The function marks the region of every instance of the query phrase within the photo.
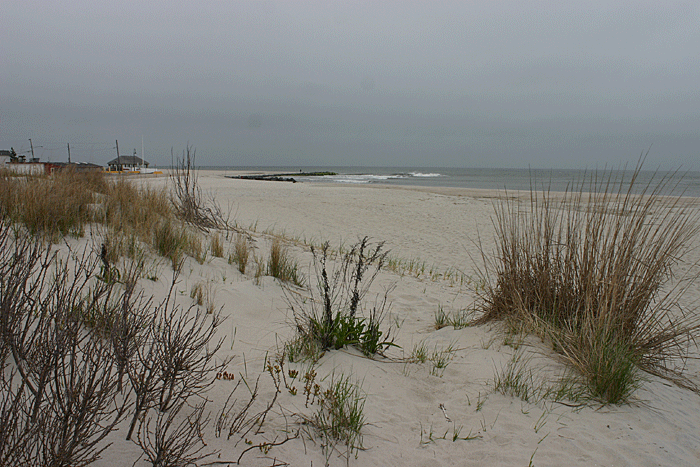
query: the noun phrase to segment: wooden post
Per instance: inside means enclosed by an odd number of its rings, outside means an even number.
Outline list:
[[[68,142],[67,144],[68,156],[68,162],[70,165],[71,161],[70,146]]]

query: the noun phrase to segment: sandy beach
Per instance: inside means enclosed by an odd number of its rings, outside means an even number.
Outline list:
[[[354,1],[83,1],[0,0],[0,397],[0,467],[452,467],[502,467],[700,467],[700,2]]]
[[[470,308],[474,301],[475,269],[482,261],[478,243],[488,252],[493,248],[493,203],[502,192],[452,189],[417,189],[251,181],[226,178],[222,172],[200,171],[198,180],[204,192],[212,194],[238,227],[249,231],[255,243],[255,254],[264,258],[275,235],[283,238],[305,276],[311,272],[312,258],[308,245],[329,241],[332,247],[354,244],[361,236],[384,242],[395,265],[381,272],[367,296],[370,304],[387,289],[391,308],[384,324],[392,327],[397,347],[388,348],[385,357],[367,358],[354,350],[327,351],[315,367],[321,386],[341,374],[358,384],[365,396],[362,450],[348,454],[341,444],[329,453],[303,422],[314,410],[306,406],[299,379],[296,396],[283,387],[261,433],[251,437],[250,442],[273,441],[300,429],[302,435],[266,452],[251,450],[240,460],[242,465],[272,465],[443,466],[464,465],[691,466],[700,465],[700,395],[648,374],[629,404],[618,406],[591,405],[576,407],[543,399],[528,402],[493,391],[494,376],[506,366],[515,352],[523,352],[536,379],[551,379],[564,370],[550,349],[533,337],[518,345],[507,342],[497,329],[487,326],[435,329],[435,314],[440,307],[449,312]],[[227,319],[218,332],[226,336],[218,357],[232,359],[227,368],[234,380],[217,380],[207,395],[213,419],[241,377],[252,383],[260,376],[260,401],[271,399],[275,389],[263,366],[295,334],[283,286],[275,279],[265,276],[257,282],[250,271],[243,275],[223,258],[208,257],[202,265],[189,257],[176,288],[178,302],[187,307],[193,303],[188,294],[195,282],[206,282],[213,291],[213,302]],[[214,436],[214,422],[210,422],[206,432],[207,450],[220,451],[202,465],[233,465],[245,447],[242,440]],[[124,440],[122,429],[108,439],[113,443],[96,466],[131,465],[141,455],[138,446]],[[412,363],[406,359],[418,344],[451,357],[444,368],[435,368],[430,362]],[[157,301],[167,293],[168,264],[158,265],[159,281],[140,280],[140,286]],[[686,373],[693,382],[700,383],[700,364],[691,359]],[[700,285],[694,283],[686,297],[689,308],[700,299]],[[290,368],[308,372],[310,363],[289,364]],[[167,183],[167,176],[147,181],[155,186]],[[698,250],[685,262],[698,262]],[[231,238],[224,242],[227,251],[231,248]]]

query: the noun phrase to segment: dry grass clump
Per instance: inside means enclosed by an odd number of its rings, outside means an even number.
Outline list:
[[[215,291],[211,282],[210,281],[202,282],[201,281],[196,283],[191,287],[190,294],[190,298],[192,298],[195,304],[201,307],[205,307],[206,313],[211,314],[214,312],[215,304],[214,300],[215,296]]]
[[[138,186],[122,178],[110,181],[100,172],[79,173],[72,170],[62,170],[47,176],[0,176],[0,213],[13,222],[25,225],[31,234],[44,234],[53,237],[67,235],[82,236],[86,224],[93,222],[100,223],[127,234],[135,234],[142,239],[149,239],[161,219],[174,216],[165,189],[158,190],[143,186]]]
[[[82,236],[85,224],[93,219],[93,211],[89,208],[95,202],[95,193],[105,193],[109,187],[100,174],[77,173],[68,169],[49,176],[14,176],[6,172],[0,175],[0,215],[14,222],[24,224],[32,235],[42,233],[53,237],[67,235]]]
[[[238,269],[241,274],[245,274],[246,267],[249,259],[251,250],[252,248],[246,236],[241,234],[238,234],[235,241],[233,250],[229,254],[228,262],[231,264],[235,263],[238,265]]]
[[[174,267],[186,253],[202,264],[206,257],[206,251],[199,236],[199,231],[195,233],[176,217],[166,189],[155,189],[145,185],[138,185],[121,177],[112,180],[108,179],[100,172],[80,173],[70,170],[63,170],[48,176],[12,176],[7,173],[0,174],[0,217],[16,224],[24,225],[31,235],[42,235],[54,241],[65,235],[83,236],[86,224],[95,223],[105,225],[109,233],[105,239],[110,264],[114,263],[120,255],[134,256],[139,241],[153,246],[160,255],[170,259]],[[218,248],[215,241],[212,245],[213,252],[223,256],[223,246],[219,236]]]
[[[173,221],[174,217],[167,193],[166,188],[157,189],[144,185],[137,185],[132,182],[121,177],[117,177],[116,180],[110,181],[105,196],[101,201],[103,205],[104,216],[96,220],[128,234],[132,234],[149,243],[154,232],[163,220]]]
[[[288,249],[284,246],[278,238],[275,238],[271,244],[270,253],[267,264],[267,274],[284,282],[293,284],[300,287],[303,286],[304,281],[302,276],[299,272],[297,263],[290,257]]]
[[[674,177],[664,177],[640,187],[637,183],[642,161],[627,179],[623,171],[591,174],[576,190],[559,195],[531,190],[529,206],[513,198],[496,205],[495,223],[497,243],[496,260],[486,262],[482,273],[487,287],[480,294],[483,315],[478,322],[501,320],[513,328],[523,328],[549,340],[561,357],[577,371],[593,396],[607,403],[623,403],[640,383],[638,369],[675,381],[687,387],[696,387],[682,375],[679,365],[700,329],[698,316],[680,308],[678,300],[687,286],[681,280],[667,289],[673,266],[680,261],[699,229],[698,209],[683,203],[681,196],[672,196]]]
[[[211,238],[210,247],[211,253],[213,257],[223,258],[224,252],[223,240],[220,233],[216,232]]]
[[[184,252],[188,250],[190,244],[188,234],[182,227],[175,225],[170,221],[165,221],[158,226],[154,233],[153,240],[154,245],[159,255],[171,260],[174,269],[180,261]]]

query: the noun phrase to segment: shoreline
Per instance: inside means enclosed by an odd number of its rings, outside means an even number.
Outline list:
[[[613,185],[622,179],[629,181],[633,172],[629,170],[605,170],[595,171],[564,169],[479,169],[376,167],[253,167],[251,168],[226,168],[202,169],[211,172],[238,175],[268,175],[278,173],[298,174],[299,172],[330,171],[338,173],[324,181],[321,177],[312,177],[307,180],[299,176],[297,181],[313,183],[322,183],[360,185],[386,184],[393,186],[430,187],[484,189],[488,190],[529,191],[533,185],[540,191],[544,190],[561,192],[567,190],[576,191],[587,186],[583,181],[596,174],[600,182],[607,181],[610,176],[613,181]],[[672,192],[678,194],[685,191],[686,196],[700,198],[700,171],[689,171],[681,173],[648,171],[642,170],[638,175],[635,185],[638,191],[649,183],[653,186],[665,176],[680,184]]]
[[[499,198],[503,196],[529,198],[530,188],[517,189],[499,188],[481,188],[457,186],[448,186],[405,184],[392,184],[379,182],[363,183],[349,183],[319,180],[309,181],[302,178],[295,181],[300,184],[330,187],[356,187],[420,191],[431,193],[455,196],[474,196],[488,198]],[[267,177],[279,174],[273,170],[267,171],[242,170],[238,171],[224,169],[219,170],[209,169],[199,169],[197,173],[210,177],[220,177],[232,180],[240,179],[258,181],[268,181],[255,179],[252,177]],[[700,195],[683,195],[682,198],[690,202],[694,200],[700,203]],[[548,190],[543,188],[534,190],[539,193],[549,191],[553,194],[564,194],[565,190]],[[297,175],[290,172],[282,175],[291,177]],[[569,194],[576,194],[579,190],[569,190]],[[677,196],[670,194],[671,198]],[[584,190],[584,194],[589,193]]]

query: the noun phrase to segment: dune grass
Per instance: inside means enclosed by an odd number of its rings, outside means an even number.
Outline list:
[[[270,254],[267,263],[267,274],[278,279],[283,282],[292,284],[298,287],[302,287],[304,283],[304,279],[300,272],[297,264],[290,255],[288,250],[277,237],[272,242],[270,249]]]
[[[444,348],[439,348],[437,344],[431,350],[425,340],[413,345],[412,352],[407,359],[407,363],[422,364],[429,362],[431,365],[430,374],[434,376],[442,377],[445,370],[454,357],[456,352],[455,345],[451,344]]]
[[[435,321],[435,329],[438,330],[451,325],[455,330],[462,329],[471,325],[474,319],[474,311],[465,309],[447,311],[441,306],[439,306],[434,315]]]
[[[42,236],[54,242],[66,235],[79,237],[85,234],[86,225],[104,225],[109,233],[104,240],[111,262],[121,255],[132,256],[139,241],[152,247],[162,256],[170,259],[174,268],[184,255],[190,255],[201,263],[206,259],[206,252],[199,237],[199,233],[177,218],[166,188],[157,189],[144,185],[138,185],[121,177],[112,179],[99,172],[80,173],[70,170],[62,170],[47,176],[17,176],[5,172],[0,174],[0,216],[13,223],[25,226],[30,235]]]
[[[241,274],[245,274],[246,269],[252,248],[248,239],[245,235],[239,233],[236,237],[232,251],[229,252],[228,262],[231,264],[236,263]]]
[[[18,176],[5,172],[0,175],[0,212],[4,218],[26,226],[27,230],[33,235],[43,233],[55,238],[66,235],[83,236],[85,224],[89,222],[95,214],[90,208],[96,197],[107,192],[108,186],[101,174],[78,174],[72,171],[63,171],[50,176]]]
[[[212,256],[220,258],[224,258],[224,251],[223,240],[220,233],[217,232],[212,235],[210,243],[210,249]]]
[[[364,408],[366,397],[362,394],[360,384],[352,382],[349,376],[332,374],[328,388],[320,394],[318,402],[319,407],[311,422],[323,440],[328,456],[337,442],[341,442],[346,445],[349,454],[362,448],[363,436],[363,428],[366,422],[366,418],[364,414]]]
[[[642,160],[631,174],[620,171],[590,174],[576,189],[560,194],[531,190],[528,204],[511,197],[495,205],[496,255],[492,260],[483,249],[484,266],[481,272],[485,286],[479,293],[482,315],[477,322],[502,321],[509,327],[535,333],[547,341],[566,363],[576,370],[592,396],[606,403],[625,402],[640,383],[640,370],[674,381],[683,386],[698,390],[682,373],[679,366],[700,330],[700,321],[696,310],[684,310],[678,302],[691,279],[698,277],[697,268],[691,268],[693,277],[682,278],[670,284],[672,269],[683,257],[699,230],[698,208],[686,204],[681,196],[672,194],[677,177],[659,177],[645,186],[638,186],[637,181],[642,165]]]

